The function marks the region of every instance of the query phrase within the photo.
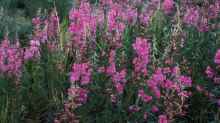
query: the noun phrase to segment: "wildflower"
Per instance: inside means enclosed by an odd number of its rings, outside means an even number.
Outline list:
[[[72,71],[70,77],[71,82],[75,82],[78,81],[81,83],[79,84],[85,85],[90,83],[91,81],[91,73],[92,69],[90,68],[88,63],[82,63],[80,64],[73,64],[72,69]]]
[[[33,18],[32,21],[33,25],[36,25],[34,26],[39,25],[41,24],[41,22],[40,17],[35,17],[37,18]]]
[[[153,105],[151,109],[152,112],[155,113],[159,111],[158,107],[154,105]]]
[[[159,118],[158,123],[168,123],[168,119],[166,115],[160,115]]]
[[[209,66],[207,67],[205,72],[208,77],[209,78],[213,78],[215,74],[213,69]]]
[[[24,58],[26,60],[35,59],[33,58],[38,58],[40,55],[40,42],[37,40],[31,40],[30,42],[30,46],[25,49]]]
[[[84,2],[82,1],[79,8],[75,8],[70,11],[69,17],[71,21],[69,28],[69,31],[72,35],[73,45],[77,48],[79,48],[81,52],[83,52],[87,46],[86,43],[87,36],[88,37],[92,37],[94,33],[95,35],[96,29],[96,17],[91,13],[93,12],[91,7],[89,3],[88,2]]]
[[[167,79],[166,82],[165,80],[163,84],[162,82],[162,87],[164,87],[166,89],[172,89],[173,87],[173,83],[175,82],[172,81]]]
[[[208,19],[209,18],[202,18],[199,22],[197,26],[198,31],[203,32],[207,32],[209,30]]]
[[[137,19],[137,9],[130,8],[132,7],[130,5],[126,10],[125,8],[125,12],[122,13],[122,16],[123,20],[127,21],[129,24],[135,23]]]
[[[162,2],[162,7],[165,13],[167,14],[171,13],[174,7],[174,1],[172,0],[164,0],[163,4]]]
[[[114,85],[116,89],[116,91],[119,93],[117,94],[122,94],[124,89],[124,84],[120,83],[114,83]]]
[[[59,18],[56,13],[57,13],[55,9],[53,12],[52,11],[49,17],[45,22],[45,24],[47,27],[46,26],[47,30],[48,38],[52,38],[56,36],[58,32],[58,28],[59,24],[58,26],[59,22]]]
[[[134,58],[133,63],[135,67],[134,69],[136,70],[134,71],[138,73],[139,72],[144,74],[145,76],[147,73],[147,68],[146,70],[147,64],[151,61],[149,60],[150,48],[150,43],[148,43],[147,39],[142,38],[138,37],[133,45],[132,45],[134,50],[136,51],[137,55],[137,56],[138,57]]]
[[[220,64],[220,48],[216,53],[214,62],[217,64]]]
[[[184,76],[183,75],[178,78],[181,83],[186,86],[191,86],[192,85],[192,81],[190,77]]]
[[[76,88],[78,87],[74,88],[76,87],[72,87],[68,89],[68,96],[73,99],[74,99],[75,103],[79,105],[86,103],[88,98],[88,90],[81,88]]]
[[[19,42],[18,42],[15,44],[10,44],[10,42],[7,37],[2,42],[0,45],[0,73],[4,74],[11,77],[16,77],[14,78],[19,79],[21,75],[21,71],[23,64],[23,49],[19,47]]]
[[[215,3],[210,5],[208,9],[208,15],[210,16],[207,16],[211,19],[213,19],[217,18],[220,11],[220,1],[215,1]]]
[[[200,14],[199,15],[199,10],[197,8],[193,7],[192,8],[188,8],[184,16],[183,20],[186,24],[190,24],[191,25],[196,26],[199,20]]]
[[[156,83],[163,82],[165,79],[166,81],[166,77],[167,76],[163,75],[161,67],[160,69],[159,67],[153,75],[152,74],[152,78]]]
[[[152,96],[146,95],[143,89],[142,89],[138,91],[138,97],[140,97],[143,102],[147,103],[151,101],[152,100]]]
[[[119,72],[116,71],[115,61],[115,57],[116,53],[115,50],[111,50],[110,52],[109,59],[110,66],[108,66],[106,72],[111,78],[113,82],[114,86],[115,87],[117,92],[120,94],[122,94],[124,89],[124,87],[126,83],[126,78],[125,80],[126,74],[126,69],[124,69]]]
[[[115,95],[111,94],[111,101],[112,103],[116,103],[117,99],[117,97]]]

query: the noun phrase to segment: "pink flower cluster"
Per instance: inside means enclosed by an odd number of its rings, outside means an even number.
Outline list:
[[[108,29],[110,32],[115,31],[119,32],[119,33],[123,32],[124,28],[125,30],[125,25],[121,20],[121,22],[117,20],[121,19],[119,18],[122,17],[121,8],[120,10],[121,6],[118,4],[114,4],[110,6],[112,7],[111,8],[109,12],[108,13],[107,20],[108,18]]]
[[[211,29],[210,25],[210,21],[213,19],[217,19],[220,11],[220,4],[219,0],[214,0],[213,2],[209,1],[206,6],[200,6],[202,7],[196,6],[194,6],[186,4],[186,6],[185,6],[187,9],[185,14],[183,18],[184,23],[191,25],[192,25],[197,28],[198,31],[202,32],[206,32],[210,30]]]
[[[10,41],[6,38],[4,39],[0,45],[0,72],[1,74],[5,74],[9,76],[12,76],[18,78],[21,76],[22,69],[23,63],[23,49],[19,47],[19,42],[16,42],[16,44],[10,44]]]
[[[192,82],[191,78],[187,76],[181,75],[175,71],[179,68],[174,67],[174,68],[167,67],[165,68],[158,68],[153,74],[149,80],[147,80],[146,84],[149,89],[154,95],[157,99],[160,99],[162,94],[161,89],[164,90],[169,90],[176,91],[180,97],[181,96],[187,97],[190,95],[184,90],[186,86],[187,87],[191,87],[192,83]],[[142,89],[138,91],[138,96],[141,97],[142,101],[144,102],[148,102],[152,100],[152,96],[149,96],[145,94],[143,89]]]
[[[220,58],[220,50],[219,48],[216,52],[214,59],[214,63],[217,65],[215,67],[207,66],[206,71],[205,69],[205,73],[207,77],[208,78],[212,81],[214,85],[212,89],[211,87],[211,90],[208,90],[206,88],[199,85],[197,85],[197,90],[201,93],[202,93],[209,98],[212,102],[216,103],[217,106],[220,107],[220,100],[218,94],[219,96],[218,92],[214,91],[211,91],[214,90],[219,89],[219,86],[218,86],[220,83],[220,77],[218,73],[219,72]]]
[[[48,46],[47,46],[49,50],[53,49],[53,48],[56,43],[54,42],[54,38],[56,38],[58,34],[59,18],[56,14],[56,11],[52,11],[54,12],[51,12],[49,17],[45,19],[39,18],[41,17],[36,17],[32,19],[32,21],[34,28],[34,33],[32,39],[29,43],[29,46],[25,48],[24,57],[25,61],[26,60],[36,59],[40,57],[40,50],[41,44],[47,44],[45,43],[46,41]],[[50,39],[53,42],[49,42]]]
[[[218,76],[216,71],[218,70],[215,70],[219,68],[218,67],[220,64],[220,49],[218,49],[215,55],[214,62],[217,66],[216,69],[211,68],[213,67],[207,66],[205,73],[206,74],[208,78],[213,80],[215,84],[220,84],[220,77]]]
[[[186,86],[190,86],[188,87],[192,86],[192,82],[191,78],[183,75],[179,76],[178,80],[180,81],[182,85]]]
[[[81,105],[87,102],[88,96],[88,90],[86,89],[74,87],[72,87],[68,89],[68,94],[69,98],[73,98],[75,103],[78,105]]]
[[[162,8],[166,14],[168,14],[172,12],[174,8],[174,1],[172,0],[164,0],[162,4]]]
[[[97,6],[93,8],[92,4],[84,1],[80,1],[80,5],[72,9],[69,15],[70,21],[69,32],[71,33],[74,49],[78,48],[82,51],[90,50],[90,40],[94,40],[96,33],[96,29],[100,29],[102,41],[109,46],[103,51],[103,57],[108,56],[108,66],[102,66],[96,71],[107,74],[107,78],[111,80],[114,89],[109,89],[108,91],[111,98],[112,102],[116,103],[120,96],[116,97],[117,95],[122,95],[126,85],[129,80],[127,80],[129,72],[121,64],[117,65],[116,62],[116,50],[122,46],[123,33],[127,26],[134,24],[142,24],[145,26],[149,24],[151,17],[160,5],[158,0],[151,0],[148,5],[141,1],[117,0],[101,0]],[[143,87],[139,88],[138,95],[139,99],[145,103],[154,103],[154,98],[157,101],[164,97],[166,92],[169,91],[175,92],[176,96],[186,99],[190,94],[184,88],[192,86],[192,81],[190,77],[183,75],[181,75],[179,67],[168,67],[153,69],[153,73],[151,77],[148,68],[150,61],[151,44],[149,40],[142,37],[137,37],[132,46],[135,52],[135,56],[132,62],[134,69],[131,73],[135,75],[134,80],[132,76],[130,81],[137,81],[136,77],[145,82]],[[72,85],[76,84],[83,86],[76,89],[72,86],[69,90],[69,96],[75,97],[81,103],[86,102],[88,95],[87,85],[91,83],[92,73],[91,64],[82,62],[73,63],[70,79]],[[206,20],[198,22],[201,16],[200,13],[199,8],[195,7],[190,7],[184,16],[184,23],[200,27],[201,31],[207,29],[205,25]],[[175,10],[174,1],[172,0],[164,0],[162,4],[162,9],[165,14],[171,14]],[[161,123],[168,123],[169,116],[161,115],[158,122]],[[129,106],[129,111],[134,112],[139,111],[139,107],[136,105]],[[84,53],[80,52],[80,62],[83,59],[87,59]],[[152,112],[158,112],[159,110],[155,104],[152,108]],[[116,94],[111,91],[115,89],[116,90]],[[110,51],[109,55],[106,51]]]
[[[158,123],[169,123],[168,120],[167,116],[165,115],[160,115],[159,118]]]
[[[106,72],[109,76],[110,76],[115,88],[116,88],[116,91],[120,94],[122,94],[124,89],[124,87],[126,83],[126,70],[124,69],[119,72],[116,71],[115,58],[115,50],[112,50],[110,53],[109,58],[109,62],[110,66],[107,67]]]
[[[196,26],[199,20],[200,16],[198,8],[194,7],[190,7],[192,8],[188,8],[184,16],[183,21],[187,24],[193,25]]]
[[[25,49],[24,55],[24,59],[27,60],[38,58],[40,57],[40,42],[37,40],[31,40],[30,42],[30,46]]]
[[[56,38],[58,34],[59,22],[59,17],[57,15],[57,11],[55,10],[53,10],[48,17],[44,19],[39,16],[40,17],[36,17],[32,19],[32,23],[34,27],[34,33],[32,38],[33,40],[37,40],[41,42],[41,43],[45,43],[43,42],[50,40],[54,40],[54,38]]]
[[[91,69],[89,64],[88,63],[84,63],[78,64],[74,63],[76,64],[73,64],[71,73],[70,77],[70,81],[74,83],[77,81],[80,82],[81,85],[86,85],[90,83],[91,83],[91,75],[92,69]]]
[[[208,78],[213,78],[215,74],[215,71],[209,66],[207,67],[205,72]]]
[[[146,68],[148,63],[150,62],[149,58],[150,52],[150,44],[147,39],[141,38],[140,37],[136,38],[136,41],[134,42],[132,46],[133,46],[133,48],[135,51],[137,55],[137,57],[135,57],[133,61],[134,67],[134,71],[137,73],[144,73],[142,74],[147,75],[147,68]]]
[[[48,40],[47,30],[45,28],[46,26],[44,24],[43,18],[42,20],[40,17],[36,17],[32,19],[32,23],[34,28],[34,30],[33,34],[34,32],[33,36],[34,34],[33,38],[32,36],[33,40],[37,40],[43,43],[47,40]]]
[[[143,5],[143,10],[140,12],[138,17],[141,24],[141,25],[146,26],[148,26],[150,22],[151,18],[154,14],[158,7],[159,3],[159,1],[157,0],[151,0],[153,1],[148,1],[146,5]]]
[[[208,11],[208,15],[209,19],[214,19],[218,18],[220,11],[220,1],[218,0],[216,0],[214,3],[209,5]]]
[[[95,34],[96,30],[97,23],[96,22],[96,17],[93,13],[93,12],[92,8],[88,2],[84,2],[82,1],[79,7],[80,8],[73,8],[70,12],[69,17],[71,22],[69,27],[69,31],[72,35],[73,45],[77,48],[78,48],[82,51],[86,48],[87,44],[86,40],[87,38],[92,36]]]
[[[58,11],[54,10],[50,13],[50,17],[49,15],[48,19],[45,20],[45,22],[47,33],[48,39],[56,38],[56,37],[58,34],[59,22],[59,18],[57,14],[57,12]]]

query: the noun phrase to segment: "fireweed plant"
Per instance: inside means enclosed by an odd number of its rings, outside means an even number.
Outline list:
[[[72,9],[70,10],[68,19],[60,20],[55,8],[51,10],[48,15],[39,15],[32,19],[33,29],[29,42],[23,42],[18,40],[10,41],[7,34],[0,44],[0,122],[5,123],[18,123],[22,122],[51,123],[160,123],[219,122],[219,109],[220,105],[219,90],[219,80],[218,72],[220,61],[220,52],[218,48],[220,37],[219,28],[220,0],[149,0],[75,0]]]

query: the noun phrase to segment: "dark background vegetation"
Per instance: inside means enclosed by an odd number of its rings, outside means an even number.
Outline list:
[[[73,1],[74,0],[0,0],[0,39],[2,39],[5,34],[8,34],[10,38],[19,38],[20,40],[24,40],[28,39],[27,34],[30,34],[31,26],[31,21],[33,17],[40,13],[42,14],[47,13],[51,10],[49,9],[56,7],[57,10],[60,18],[61,18],[61,20],[66,18],[67,16],[68,18],[68,12],[71,7],[72,7]]]

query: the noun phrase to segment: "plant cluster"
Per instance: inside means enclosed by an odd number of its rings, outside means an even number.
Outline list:
[[[47,16],[37,16],[32,20],[33,30],[28,43],[24,43],[18,40],[14,41],[9,41],[7,34],[0,45],[0,105],[0,118],[3,123],[31,122],[56,123],[167,123],[183,122],[185,123],[192,122],[219,122],[220,104],[219,93],[220,95],[219,87],[220,79],[218,73],[220,62],[220,50],[217,50],[219,42],[220,0],[201,0],[197,1],[185,0],[75,0],[73,8],[69,11],[69,20],[60,20],[55,7]],[[202,110],[199,104],[204,107]]]

